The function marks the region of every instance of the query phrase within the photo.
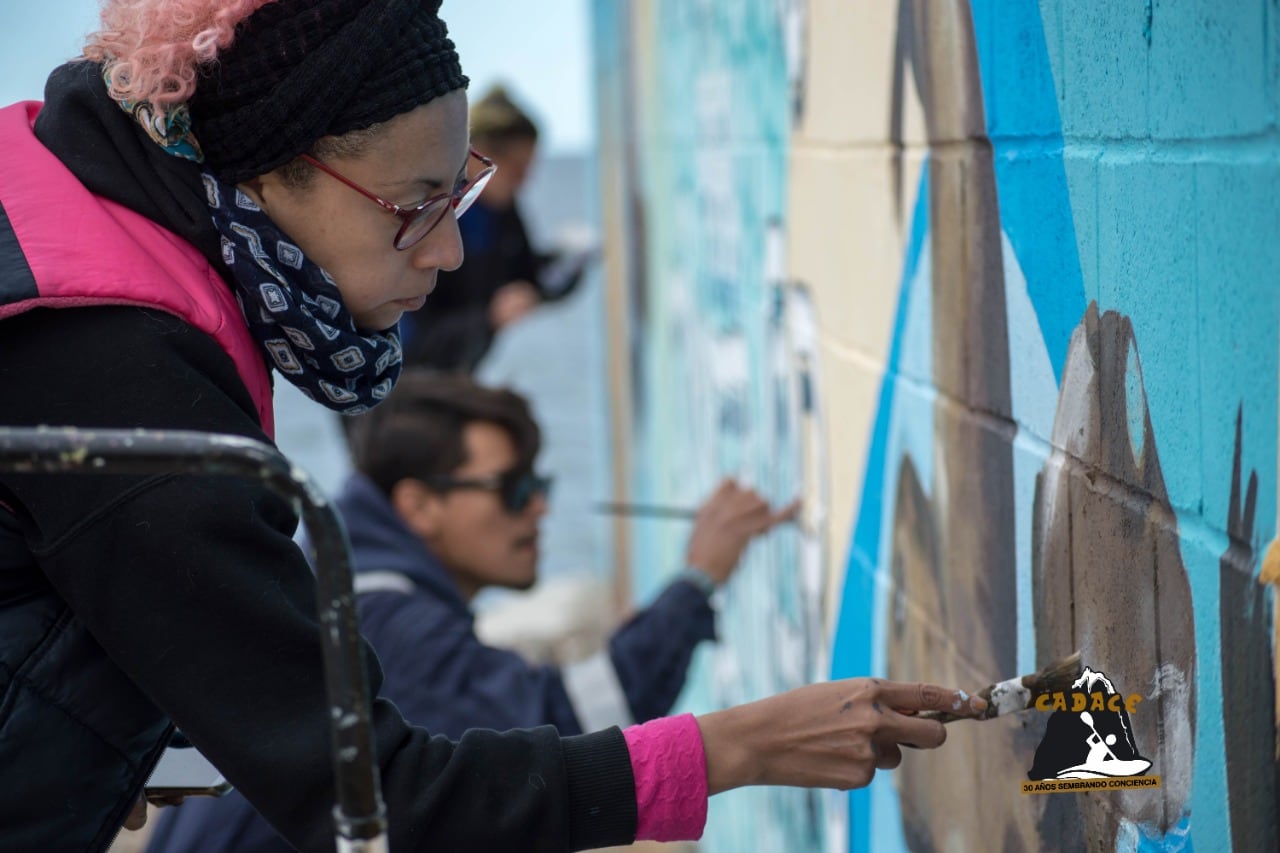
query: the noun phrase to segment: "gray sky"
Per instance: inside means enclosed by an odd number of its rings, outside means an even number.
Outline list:
[[[593,91],[591,87],[588,0],[445,0],[442,11],[470,79],[472,95],[482,94],[492,83],[500,81],[530,110],[543,129],[547,153],[578,153],[590,149],[595,143]],[[48,70],[77,54],[86,34],[97,27],[98,0],[42,0],[36,4],[3,0],[0,14],[0,105],[24,99],[40,99]]]

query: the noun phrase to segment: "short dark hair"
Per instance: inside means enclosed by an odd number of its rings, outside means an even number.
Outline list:
[[[531,470],[541,445],[541,432],[524,397],[508,389],[484,387],[464,374],[446,373],[420,368],[405,369],[393,391],[383,403],[350,420],[349,437],[354,466],[388,495],[398,481],[408,478],[423,480],[450,475],[467,462],[463,431],[472,422],[493,423],[506,431],[516,448],[518,470]]]

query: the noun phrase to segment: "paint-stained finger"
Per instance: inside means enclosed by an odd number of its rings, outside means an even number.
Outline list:
[[[903,712],[929,710],[945,711],[960,716],[979,717],[987,710],[987,702],[980,697],[971,695],[962,690],[957,690],[927,683],[916,683],[879,681],[876,687],[880,697],[892,707]]]

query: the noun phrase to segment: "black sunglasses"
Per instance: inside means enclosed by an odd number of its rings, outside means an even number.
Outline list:
[[[528,471],[509,471],[480,478],[456,478],[445,476],[429,478],[423,481],[427,486],[439,491],[447,491],[459,489],[472,489],[496,492],[500,495],[504,508],[511,513],[519,513],[525,510],[534,497],[539,495],[548,496],[553,482],[552,477],[539,475]]]

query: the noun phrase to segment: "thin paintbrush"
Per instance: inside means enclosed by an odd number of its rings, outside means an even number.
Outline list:
[[[1069,691],[1073,683],[1082,674],[1080,654],[1077,650],[1069,656],[1052,663],[1033,674],[1012,678],[986,687],[976,694],[987,701],[988,707],[984,714],[976,719],[988,719],[1019,712],[1032,708],[1039,696],[1051,693]],[[924,711],[917,715],[921,718],[939,720],[944,723],[965,719],[975,719],[942,711]]]

